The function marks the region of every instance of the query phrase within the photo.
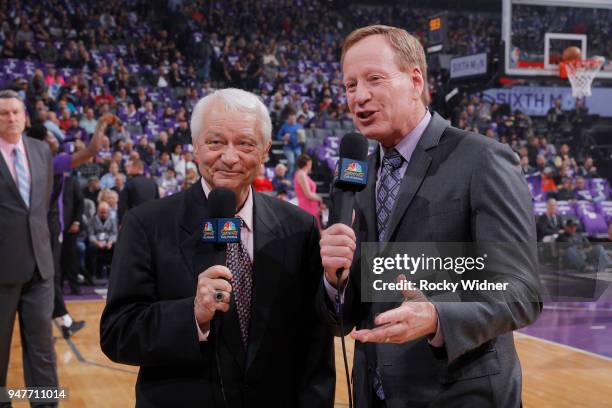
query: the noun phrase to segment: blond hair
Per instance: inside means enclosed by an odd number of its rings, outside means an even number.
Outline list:
[[[427,79],[427,64],[424,50],[418,39],[403,29],[395,27],[383,25],[372,25],[357,29],[350,33],[344,41],[342,49],[341,60],[341,66],[343,64],[346,53],[353,45],[365,38],[374,35],[380,35],[384,36],[395,51],[396,61],[401,71],[406,72],[412,67],[418,67],[421,72],[424,84],[421,96],[421,99],[425,106],[428,106],[430,102]]]

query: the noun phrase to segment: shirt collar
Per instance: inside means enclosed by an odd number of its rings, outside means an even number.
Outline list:
[[[20,136],[16,144],[13,144],[9,142],[2,138],[0,138],[0,149],[6,152],[7,153],[12,154],[13,149],[16,147],[20,150],[21,154],[25,152],[25,148],[23,138],[23,136]]]
[[[396,149],[406,162],[408,163],[415,149],[430,121],[433,115],[427,109],[424,116],[414,129],[405,136],[394,148]],[[390,149],[385,149],[381,144],[379,151],[381,163],[385,152]]]
[[[253,199],[252,188],[249,188],[249,192],[246,200],[244,204],[240,210],[236,215],[242,219],[248,231],[252,231],[253,221]],[[207,198],[212,189],[204,179],[205,178],[201,177],[201,182],[204,192],[204,193]]]
[[[3,138],[0,138],[0,146],[4,147],[8,147],[9,145],[12,149],[15,145],[16,146],[20,148],[23,148],[24,143],[23,142],[23,135],[20,135],[20,136],[16,144],[13,144],[7,141]]]

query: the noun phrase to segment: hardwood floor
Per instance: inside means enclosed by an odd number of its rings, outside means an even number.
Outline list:
[[[603,407],[612,395],[612,359],[598,356],[521,334],[515,334],[517,346],[523,369],[523,399],[525,407],[548,408]],[[96,407],[125,407],[134,406],[134,383],[136,379],[137,368],[113,363],[104,356],[99,347],[99,319],[104,303],[100,301],[70,302],[69,308],[75,318],[87,320],[87,326],[72,338],[72,344],[65,341],[58,330],[54,331],[57,337],[56,346],[60,384],[69,390],[69,399],[60,406],[73,408]],[[8,388],[23,387],[23,372],[21,364],[21,349],[18,329],[14,329],[8,380]],[[337,370],[336,407],[348,406],[345,375],[339,339],[336,339],[336,364]],[[353,342],[347,338],[347,352],[350,365],[352,361]],[[27,403],[14,403],[14,407],[27,407]]]

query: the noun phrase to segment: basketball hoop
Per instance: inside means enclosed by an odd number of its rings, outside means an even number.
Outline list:
[[[591,96],[591,85],[595,77],[602,67],[605,61],[604,57],[597,56],[589,59],[578,59],[561,62],[559,65],[561,78],[569,78],[572,89],[572,96],[576,98],[580,97]]]

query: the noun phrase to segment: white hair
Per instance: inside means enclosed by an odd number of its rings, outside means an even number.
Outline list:
[[[250,92],[234,88],[227,88],[218,90],[200,99],[195,106],[193,110],[190,123],[191,134],[193,145],[195,142],[196,138],[200,136],[203,124],[206,119],[206,115],[216,101],[222,102],[227,111],[241,111],[255,114],[257,119],[257,123],[265,144],[271,140],[272,126],[270,116],[267,108],[258,96]]]

